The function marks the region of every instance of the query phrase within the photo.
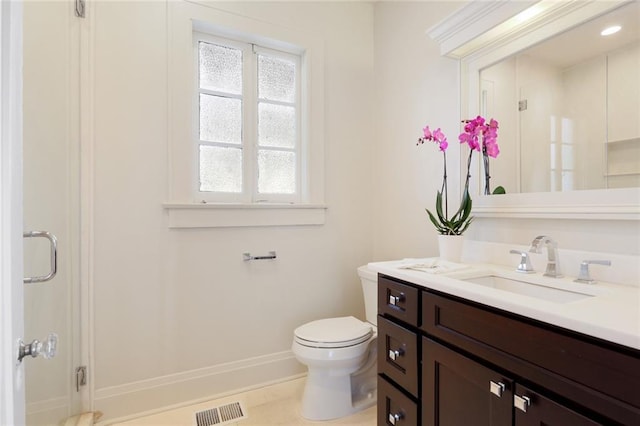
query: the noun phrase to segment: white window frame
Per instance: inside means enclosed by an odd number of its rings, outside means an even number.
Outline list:
[[[302,87],[301,83],[302,69],[301,55],[274,49],[247,42],[221,37],[217,35],[194,31],[193,38],[194,62],[193,132],[195,162],[194,175],[194,197],[205,202],[279,203],[289,203],[296,204],[301,201],[302,165],[302,125],[301,112]],[[217,94],[200,87],[199,80],[199,44],[202,42],[238,49],[242,52],[242,93],[236,97],[242,100],[242,139],[241,143],[242,155],[242,189],[240,193],[209,192],[200,190],[200,145],[216,146],[225,146],[218,143],[200,140],[200,127],[199,100],[201,94]],[[258,57],[262,54],[294,62],[296,67],[296,97],[293,103],[270,101],[264,101],[271,104],[293,106],[296,112],[295,123],[295,143],[292,149],[269,147],[260,147],[258,143],[258,106],[261,101],[258,91]],[[259,193],[258,188],[259,173],[258,168],[258,153],[260,149],[292,152],[296,155],[295,172],[295,190],[292,194],[272,193]]]
[[[168,47],[168,98],[167,123],[169,138],[167,157],[168,184],[167,199],[162,205],[167,213],[167,227],[172,228],[193,228],[316,225],[324,225],[326,214],[325,196],[324,129],[324,68],[325,54],[324,41],[312,31],[296,30],[228,12],[208,3],[188,2],[170,2],[168,6],[169,20]],[[193,153],[193,132],[195,127],[193,114],[194,88],[197,83],[193,81],[194,75],[194,32],[219,35],[219,37],[266,46],[274,49],[301,55],[301,62],[300,151],[299,203],[285,202],[203,201],[194,190],[198,182],[196,157]]]

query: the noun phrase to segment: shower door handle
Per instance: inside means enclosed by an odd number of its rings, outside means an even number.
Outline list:
[[[42,276],[30,277],[23,278],[23,283],[27,284],[34,283],[45,282],[53,279],[57,272],[57,238],[52,234],[46,231],[29,231],[23,233],[23,238],[35,238],[39,237],[48,239],[50,243],[51,250],[50,251],[50,272],[46,275]]]

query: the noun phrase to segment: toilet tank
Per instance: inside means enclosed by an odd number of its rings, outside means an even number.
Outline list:
[[[377,273],[371,270],[366,265],[358,268],[358,274],[360,278],[362,286],[364,298],[366,321],[374,325],[377,325],[377,291],[378,287],[377,280]]]

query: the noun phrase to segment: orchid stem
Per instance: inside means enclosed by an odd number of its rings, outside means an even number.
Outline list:
[[[444,165],[443,181],[441,191],[443,194],[445,202],[445,216],[447,219],[449,218],[448,213],[448,200],[447,179],[447,171],[446,164],[447,166],[446,156],[446,152],[443,151]]]
[[[473,149],[471,149],[469,153],[467,164],[467,173],[464,190],[466,192],[468,192],[469,187],[469,183],[471,175],[469,171],[470,171],[470,167],[472,159],[473,151]]]

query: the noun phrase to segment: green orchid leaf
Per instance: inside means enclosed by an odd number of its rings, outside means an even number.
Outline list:
[[[431,221],[434,225],[439,233],[442,233],[443,227],[441,224],[431,212],[427,209],[426,210],[427,212]]]
[[[463,234],[467,229],[473,220],[473,217],[470,217],[467,221],[465,225],[459,230],[459,235]]]
[[[464,211],[461,220],[465,220],[469,217],[472,210],[472,205],[473,203],[471,197],[469,196],[467,191],[465,191],[461,208],[464,208]]]
[[[444,216],[442,209],[442,194],[439,190],[437,193],[436,204],[436,212],[441,222],[444,222],[448,219]]]

